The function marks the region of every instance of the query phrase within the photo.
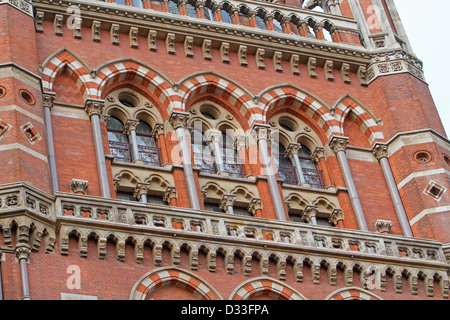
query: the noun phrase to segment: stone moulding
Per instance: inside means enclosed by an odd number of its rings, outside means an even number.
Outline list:
[[[301,224],[172,207],[164,207],[155,205],[65,193],[59,193],[52,197],[24,183],[18,183],[0,186],[0,225],[7,248],[14,248],[11,226],[14,221],[18,226],[18,243],[27,244],[36,252],[43,244],[45,253],[53,253],[57,240],[60,254],[67,255],[69,251],[69,235],[75,232],[78,236],[78,252],[83,257],[88,254],[87,237],[94,234],[98,242],[98,258],[103,259],[106,254],[105,240],[112,234],[116,240],[116,254],[118,260],[124,262],[126,241],[130,236],[134,239],[135,257],[136,263],[142,263],[144,242],[153,244],[155,265],[160,265],[164,243],[170,242],[171,257],[174,265],[180,265],[180,248],[187,243],[191,270],[198,270],[198,254],[200,249],[207,253],[208,271],[216,272],[215,257],[219,247],[225,258],[227,272],[233,272],[235,252],[246,260],[244,274],[251,275],[252,264],[246,263],[256,256],[261,262],[261,273],[267,272],[268,259],[275,255],[279,280],[286,279],[286,262],[294,263],[296,281],[303,282],[302,267],[305,262],[309,264],[313,273],[313,283],[320,284],[320,267],[327,267],[330,285],[336,285],[336,269],[339,264],[344,271],[353,269],[357,260],[363,286],[370,278],[370,271],[375,267],[381,270],[383,280],[388,269],[393,279],[401,278],[406,269],[409,282],[413,284],[418,274],[426,278],[428,284],[430,279],[438,279],[442,296],[447,299],[449,293],[448,264],[448,247],[436,241],[421,239],[414,239],[391,235]],[[35,236],[31,237],[29,230],[32,225],[38,228]],[[435,289],[428,285],[427,296],[433,296]],[[396,284],[396,292],[401,293],[402,281]],[[353,277],[348,273],[347,285],[352,285]],[[414,286],[410,286],[411,294],[418,294]],[[385,290],[384,281],[380,290]],[[139,224],[134,221],[138,216]]]

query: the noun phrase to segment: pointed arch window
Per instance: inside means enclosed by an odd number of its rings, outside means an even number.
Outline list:
[[[110,150],[111,154],[115,157],[116,160],[130,162],[131,160],[131,147],[129,142],[128,137],[124,132],[124,126],[122,122],[117,118],[111,117],[108,123],[107,128],[108,138]]]
[[[286,148],[280,143],[278,143],[278,146],[274,148],[273,157],[277,165],[278,171],[278,176],[286,181],[284,183],[290,184],[297,185],[298,181],[296,175],[295,168],[292,163],[291,159],[286,155]]]
[[[139,121],[138,127],[137,125],[136,130],[136,140],[138,148],[139,155],[139,159],[143,161],[146,165],[161,166],[160,155],[160,149],[156,146],[156,141],[153,134],[153,130],[150,125],[143,121]]]
[[[307,183],[312,187],[317,188],[324,188],[322,176],[322,171],[318,169],[317,165],[311,158],[312,154],[310,150],[305,146],[303,144],[301,149],[300,149],[298,154],[305,181]]]

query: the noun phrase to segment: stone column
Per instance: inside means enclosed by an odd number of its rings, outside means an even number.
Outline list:
[[[275,210],[275,214],[280,221],[286,221],[286,214],[284,208],[282,199],[278,185],[273,164],[272,159],[269,153],[268,146],[268,140],[270,133],[270,127],[266,125],[257,124],[252,127],[253,133],[256,137],[258,145],[259,158],[265,170],[265,174],[267,178],[269,188]]]
[[[188,146],[186,139],[187,134],[185,129],[187,118],[188,120],[189,115],[188,113],[178,112],[173,111],[171,115],[169,121],[173,127],[175,129],[178,141],[178,145],[182,156],[183,167],[187,184],[189,197],[192,209],[200,210],[200,205],[194,176],[190,149]]]
[[[52,191],[53,195],[54,194],[59,191],[56,165],[55,156],[54,143],[52,126],[51,117],[51,111],[53,107],[54,97],[54,93],[44,93],[42,96],[43,100],[44,114],[45,132],[47,139],[48,159],[50,175]]]
[[[316,214],[317,216],[318,208],[315,206],[309,206],[308,204],[304,210],[302,216],[303,219],[307,222],[313,225],[317,225]]]
[[[222,135],[221,131],[211,130],[207,139],[208,139],[208,144],[211,145],[213,151],[215,164],[216,164],[217,174],[225,174],[224,166],[223,162],[222,153],[220,146],[220,142],[222,141]]]
[[[287,148],[284,156],[288,156],[291,160],[295,169],[297,179],[300,185],[306,185],[308,186],[304,177],[303,172],[298,154],[299,150],[301,149],[301,145],[297,143],[290,143]]]
[[[236,196],[232,194],[225,194],[222,198],[220,203],[219,206],[219,207],[227,213],[230,214],[234,214],[233,206],[236,199]]]
[[[348,191],[353,209],[354,210],[359,228],[364,231],[368,231],[368,227],[366,221],[362,207],[356,187],[352,176],[346,155],[346,147],[348,143],[348,138],[342,137],[333,137],[329,144],[331,148],[335,153],[337,157]]]
[[[21,244],[19,245],[18,245],[15,252],[17,260],[19,261],[21,273],[22,287],[22,292],[23,298],[22,296],[21,300],[31,300],[29,286],[28,274],[27,265],[28,261],[31,251],[28,245],[26,244]]]
[[[318,166],[320,171],[322,171],[322,177],[324,185],[324,187],[329,188],[332,184],[331,179],[327,166],[325,159],[325,155],[324,148],[322,147],[316,147],[314,151],[311,156],[311,160],[313,160]]]
[[[373,148],[372,152],[380,164],[388,187],[390,195],[392,199],[396,213],[400,223],[403,234],[407,237],[414,237],[412,231],[411,227],[398,190],[388,158],[388,149],[386,145],[380,144],[376,144]]]
[[[139,201],[143,203],[147,203],[147,193],[149,189],[150,185],[146,183],[137,183],[133,195],[135,198],[139,199]]]
[[[101,193],[103,197],[107,198],[111,198],[108,176],[106,166],[105,156],[100,123],[100,117],[104,104],[104,102],[100,100],[87,100],[84,108],[90,119],[92,128],[97,164]]]
[[[137,141],[136,129],[139,124],[139,121],[134,119],[127,119],[127,120],[124,126],[124,133],[128,135],[131,142],[132,150],[132,154],[133,162],[142,163],[144,162],[140,160],[140,159]]]

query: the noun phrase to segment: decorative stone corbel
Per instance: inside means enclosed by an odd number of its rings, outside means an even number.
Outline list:
[[[205,60],[212,60],[212,55],[211,51],[212,45],[212,41],[208,39],[204,39],[202,46],[203,56]]]
[[[317,78],[316,64],[317,62],[316,58],[312,58],[312,57],[308,59],[307,66],[310,78]]]
[[[358,79],[359,81],[362,86],[367,86],[369,82],[368,80],[367,73],[367,68],[364,66],[360,66],[358,69],[357,73]]]
[[[256,52],[256,63],[258,68],[261,69],[265,69],[265,64],[264,60],[265,56],[265,50],[261,48],[258,48]]]
[[[57,14],[56,13],[54,20],[54,34],[58,36],[62,36],[63,32],[62,30],[63,24],[63,15]]]
[[[245,66],[249,65],[248,64],[247,57],[247,46],[241,45],[240,45],[238,50],[238,54],[240,65]]]
[[[111,44],[114,45],[119,45],[120,43],[119,34],[119,30],[120,26],[117,24],[112,24],[111,27],[110,32]]]
[[[177,190],[175,186],[168,186],[163,196],[163,201],[167,203],[170,203],[172,199],[176,198],[177,196]]]
[[[40,11],[36,11],[35,18],[35,30],[40,33],[44,31],[43,25],[44,19],[44,12]]]
[[[167,53],[171,54],[175,54],[176,53],[175,44],[175,34],[171,33],[168,33],[166,39],[166,45]]]
[[[82,28],[82,18],[78,17],[77,16],[74,20],[73,27],[73,37],[76,39],[81,39],[82,37],[81,26]]]
[[[224,41],[221,45],[220,49],[220,53],[222,60],[222,62],[227,63],[231,62],[230,61],[229,51],[230,49],[230,44],[225,42]]]
[[[73,178],[70,184],[70,188],[71,192],[75,194],[79,194],[86,195],[87,193],[86,191],[89,185],[88,181],[84,180],[74,179]]]
[[[282,58],[282,52],[276,51],[275,50],[273,57],[273,62],[275,70],[275,71],[280,72],[284,71],[283,70],[282,65],[283,56]]]
[[[129,33],[129,37],[130,47],[133,48],[138,48],[138,35],[139,29],[136,27],[131,27]]]
[[[343,81],[348,84],[352,82],[351,81],[349,74],[350,74],[350,65],[346,63],[343,63],[341,69],[341,73]]]
[[[290,62],[291,72],[295,75],[300,75],[300,70],[299,66],[300,64],[300,60],[299,55],[293,54],[291,57]]]
[[[157,49],[157,31],[153,30],[149,30],[147,38],[148,46],[150,51],[156,51]]]
[[[375,224],[375,228],[378,233],[381,233],[390,234],[390,230],[392,226],[392,222],[390,221],[378,219]]]
[[[95,42],[100,42],[101,40],[100,29],[101,31],[101,22],[99,21],[93,21],[91,29],[92,40]]]
[[[332,81],[334,80],[333,70],[334,64],[334,62],[330,60],[326,60],[328,61],[325,61],[324,69],[325,73],[325,76],[327,80]]]
[[[190,36],[186,36],[185,38],[184,45],[185,56],[188,57],[192,57],[194,56],[194,52],[193,48],[194,44],[194,38]]]
[[[343,221],[344,219],[344,214],[342,209],[334,209],[329,217],[328,222],[335,226],[337,225],[339,221]]]

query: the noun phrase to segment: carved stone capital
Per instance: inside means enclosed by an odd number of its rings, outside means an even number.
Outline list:
[[[339,221],[343,221],[344,219],[344,214],[342,209],[334,209],[329,218],[328,221],[335,226],[337,225]]]
[[[303,212],[302,217],[306,222],[309,222],[312,217],[316,217],[316,215],[318,212],[318,207],[309,205],[307,206],[306,206]]]
[[[246,146],[247,139],[245,135],[237,135],[234,142],[234,148],[238,151],[242,149],[240,148],[245,148]]]
[[[127,119],[124,125],[124,132],[125,134],[130,135],[131,131],[136,131],[137,127],[139,124],[139,120],[131,119]]]
[[[388,149],[387,145],[379,144],[377,144],[373,147],[372,152],[373,154],[378,161],[379,161],[383,158],[388,158]]]
[[[321,161],[320,160],[321,158],[325,158],[324,152],[324,148],[322,147],[316,147],[311,156],[311,159],[315,162],[317,163]]]
[[[26,244],[22,244],[18,246],[17,245],[15,252],[16,257],[20,262],[20,260],[24,259],[28,261],[31,251],[30,246]]]
[[[262,209],[262,202],[261,198],[256,198],[256,197],[252,199],[248,207],[248,211],[254,215],[255,215],[257,211]]]
[[[169,123],[172,125],[175,130],[181,127],[185,128],[189,117],[189,113],[179,112],[172,112],[172,113],[169,119]]]
[[[133,193],[133,196],[138,199],[140,199],[142,195],[146,195],[150,187],[150,185],[146,183],[137,183]]]
[[[268,140],[270,139],[271,129],[269,125],[259,124],[255,124],[252,128],[251,135],[259,142],[260,139],[264,139]]]
[[[288,148],[287,146],[286,151],[284,155],[285,156],[290,157],[288,158],[292,159],[292,157],[300,151],[301,147],[301,145],[297,143],[289,143]]]
[[[99,100],[87,100],[84,107],[85,112],[88,114],[88,115],[90,119],[93,115],[97,115],[100,116],[102,112],[102,110],[104,106],[104,102]]]
[[[42,94],[42,99],[43,107],[47,107],[51,109],[53,108],[54,104],[55,94],[53,93],[46,93]]]
[[[168,186],[163,196],[163,201],[169,204],[172,199],[177,197],[177,190],[175,186]]]
[[[379,220],[381,219],[377,220],[375,224],[375,228],[378,233],[385,233],[389,234],[392,226],[392,222],[391,221],[383,220]]]
[[[70,188],[71,192],[77,194],[81,194],[86,195],[86,191],[89,185],[88,181],[84,180],[74,179],[73,178],[70,184]]]
[[[158,139],[160,135],[164,135],[164,124],[162,123],[156,123],[153,129],[152,134],[155,139]]]
[[[220,202],[219,207],[225,211],[226,211],[228,207],[233,206],[236,199],[236,195],[230,194],[225,194],[222,198]]]
[[[222,132],[218,130],[209,130],[207,137],[206,136],[207,142],[208,144],[212,144],[216,143],[221,144],[223,136],[222,137]]]
[[[334,152],[336,153],[340,151],[346,151],[346,147],[348,143],[348,138],[344,137],[333,137],[329,144],[329,145]]]

